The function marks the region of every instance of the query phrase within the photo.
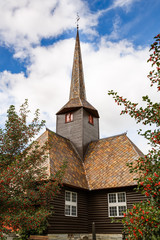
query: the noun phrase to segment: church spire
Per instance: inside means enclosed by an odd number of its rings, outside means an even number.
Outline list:
[[[70,93],[69,100],[57,113],[57,115],[66,113],[80,108],[84,108],[94,116],[99,118],[99,116],[98,112],[86,99],[86,95],[85,88],[83,71],[82,60],[80,45],[79,35],[78,24],[77,26],[77,32],[75,46],[74,56],[73,61],[72,76],[71,80]]]
[[[80,45],[79,35],[78,26],[77,29],[77,33],[75,47],[73,63],[72,74],[71,84],[70,91],[70,96],[69,100],[77,98],[81,99],[86,100],[86,96],[84,80],[83,70],[82,61]]]
[[[74,55],[72,73],[69,101],[57,112],[57,116],[56,133],[70,140],[76,149],[80,156],[82,160],[83,159],[89,143],[92,141],[95,141],[99,139],[99,116],[98,112],[86,99],[83,71],[80,45],[78,25],[77,23],[77,32],[76,38]],[[77,17],[77,22],[79,18]]]

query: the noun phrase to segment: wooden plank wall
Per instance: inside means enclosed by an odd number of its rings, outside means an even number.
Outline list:
[[[98,140],[99,138],[99,118],[94,117],[94,123],[92,126],[88,121],[88,119],[89,113],[82,108],[79,109],[75,111],[72,111],[73,115],[73,121],[68,123],[65,123],[65,114],[63,114],[57,115],[57,126],[56,133],[68,139],[73,142],[83,160],[83,157],[87,148],[89,143],[92,141]]]
[[[56,199],[54,199],[51,203],[54,207],[54,215],[49,218],[49,222],[50,226],[48,228],[48,232],[49,234],[60,233],[87,233],[88,231],[88,200],[87,191],[66,187],[64,190],[64,188],[62,189],[61,194],[62,195],[58,195]],[[78,204],[78,217],[65,216],[64,212],[65,210],[65,189],[71,191],[76,192],[77,192]]]
[[[79,153],[81,157],[83,157],[83,153],[82,138],[82,131],[83,113],[82,108],[75,111],[72,111],[73,115],[73,121],[71,122],[65,123],[65,114],[63,114],[57,115],[57,122],[56,133],[68,139],[73,142]]]
[[[133,204],[142,200],[146,197],[139,193],[138,193],[133,190],[133,187],[123,188],[107,189],[103,190],[87,191],[67,187],[64,189],[63,187],[61,194],[55,199],[51,203],[54,207],[55,211],[53,216],[49,220],[50,225],[48,229],[48,234],[61,233],[92,233],[92,222],[95,222],[96,233],[101,233],[116,234],[121,233],[123,227],[121,223],[111,223],[111,219],[108,215],[108,193],[115,192],[126,192],[127,200],[127,208],[131,208]],[[65,201],[65,189],[70,191],[77,192],[78,202],[78,217],[72,217],[64,215]],[[120,217],[116,219],[121,219]]]
[[[142,200],[145,198],[142,194],[138,193],[133,190],[133,187],[129,187],[127,188],[119,188],[103,190],[96,190],[89,193],[88,203],[89,209],[89,233],[91,233],[92,229],[92,222],[95,222],[96,233],[101,233],[116,234],[121,233],[122,229],[122,224],[120,223],[111,223],[111,219],[108,215],[108,193],[115,192],[126,192],[127,202],[127,208],[131,208],[133,204]],[[118,218],[116,219],[120,219],[122,218]]]
[[[83,108],[83,145],[84,149],[83,154],[84,155],[88,146],[89,143],[93,141],[95,141],[99,139],[99,118],[93,117],[94,124],[93,125],[89,123],[88,118],[90,114],[85,110]]]

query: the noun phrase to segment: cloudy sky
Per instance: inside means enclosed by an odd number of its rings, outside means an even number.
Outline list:
[[[0,127],[4,124],[7,109],[12,104],[16,105],[17,110],[27,97],[30,108],[33,112],[38,107],[41,112],[41,118],[46,120],[46,126],[55,132],[56,120],[55,113],[68,101],[71,77],[76,31],[76,16],[78,11],[80,18],[79,25],[80,31],[81,49],[82,53],[87,99],[94,107],[98,109],[100,116],[100,128],[101,138],[123,133],[127,131],[128,137],[145,153],[148,147],[142,137],[138,136],[137,131],[141,126],[135,124],[135,121],[128,116],[119,116],[120,109],[114,102],[111,96],[108,96],[108,90],[112,89],[116,91],[121,95],[135,102],[141,102],[141,97],[148,94],[156,102],[158,98],[156,90],[151,88],[147,75],[151,67],[147,60],[149,57],[149,48],[154,36],[160,33],[160,0],[63,0],[0,0],[0,120]]]

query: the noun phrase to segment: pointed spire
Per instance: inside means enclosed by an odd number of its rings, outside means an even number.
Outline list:
[[[70,91],[70,100],[73,99],[78,98],[82,100],[86,100],[86,96],[84,80],[83,70],[82,61],[80,45],[79,35],[78,26],[77,29],[77,33],[75,47],[73,63],[72,73],[72,77]]]
[[[57,115],[66,113],[82,107],[84,108],[94,116],[99,118],[99,115],[97,110],[88,102],[87,103],[85,88],[83,72],[82,60],[81,53],[79,35],[79,31],[78,29],[79,27],[77,23],[77,31],[75,47],[73,63],[72,74],[71,84],[70,91],[70,95],[69,100],[57,113]],[[79,19],[78,17],[77,22]]]

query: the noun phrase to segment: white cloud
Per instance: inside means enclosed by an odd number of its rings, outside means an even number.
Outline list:
[[[116,15],[115,19],[114,17],[113,25],[113,29],[111,33],[109,34],[111,35],[106,35],[106,38],[109,40],[115,40],[119,39],[119,38],[121,34],[121,30],[120,26],[121,24],[121,19],[119,15]]]
[[[39,44],[41,39],[44,38],[55,37],[60,34],[67,30],[75,28],[76,13],[79,12],[81,19],[81,29],[89,33],[96,34],[90,27],[97,25],[97,18],[99,17],[91,13],[86,3],[80,0],[49,0],[45,1],[41,0],[19,0],[15,1],[11,0],[2,0],[0,3],[0,41],[4,44],[13,47],[16,52],[15,57],[21,58],[26,57],[27,52],[31,47],[32,44]]]
[[[114,9],[118,8],[122,8],[125,12],[129,12],[130,11],[133,4],[135,4],[135,2],[140,1],[142,0],[114,0],[112,5],[111,5],[105,9],[101,10],[97,12],[97,16],[100,17],[104,14]]]
[[[80,18],[80,27],[83,32],[93,36],[98,34],[93,27],[97,26],[99,17],[103,15],[106,12],[114,8],[121,7],[123,8],[131,6],[134,0],[115,0],[112,5],[108,8],[104,10],[98,11],[94,13],[90,11],[89,7],[85,1],[79,0],[49,0],[45,1],[41,0],[19,0],[15,1],[11,0],[2,0],[0,3],[0,43],[13,48],[15,52],[14,57],[22,59],[30,55],[30,51],[34,45],[40,45],[41,39],[45,38],[56,37],[61,34],[65,31],[75,29],[76,14],[79,12]],[[113,24],[113,31],[110,37],[117,38],[118,35],[119,17],[117,16]]]
[[[115,104],[112,97],[108,96],[107,92],[112,89],[119,92],[122,95],[135,102],[140,102],[143,95],[148,94],[152,96],[156,101],[156,94],[154,89],[152,93],[147,76],[150,67],[146,62],[148,56],[148,48],[140,49],[135,49],[131,43],[125,40],[115,43],[107,41],[106,38],[102,38],[97,51],[91,44],[81,43],[87,96],[89,102],[98,109],[100,116],[100,131],[102,137],[119,134],[128,130],[128,135],[143,151],[147,147],[140,138],[137,138],[137,131],[138,127],[133,119],[127,116],[119,116],[120,110]],[[12,74],[6,71],[0,74],[0,88],[4,92],[0,92],[0,97],[1,115],[3,115],[10,104],[16,104],[17,106],[24,102],[25,97],[29,99],[30,107],[33,110],[40,107],[43,119],[47,120],[47,127],[55,131],[55,113],[68,101],[71,76],[71,71],[73,59],[73,55],[75,40],[73,39],[59,41],[51,47],[43,47],[39,46],[31,50],[31,64],[28,68],[28,77],[25,77],[23,73],[16,74]]]
[[[136,2],[137,1],[141,1],[139,0],[115,0],[113,4],[113,8],[119,7],[124,8],[125,8],[125,10],[129,11],[130,8],[132,4]]]
[[[54,37],[69,29],[75,28],[75,17],[78,10],[81,18],[80,27],[86,34],[96,34],[91,27],[97,25],[99,16],[112,8],[121,7],[126,9],[131,6],[134,0],[116,0],[110,8],[94,14],[91,13],[86,3],[79,0],[49,0],[45,1],[41,0],[5,0],[0,2],[0,38],[2,43],[9,46],[14,46],[16,58],[23,58],[28,54],[30,58],[30,65],[27,66],[28,77],[25,77],[23,73],[13,74],[7,71],[0,73],[0,111],[1,123],[3,122],[6,111],[10,104],[18,106],[23,103],[25,98],[29,98],[30,109],[34,110],[39,107],[42,113],[41,117],[47,121],[47,127],[55,131],[56,120],[55,113],[68,101],[70,85],[74,46],[74,39],[62,40],[49,47],[44,47],[40,46],[40,39],[45,38]],[[142,139],[137,137],[136,129],[140,128],[135,123],[135,121],[127,116],[119,116],[120,110],[114,103],[113,99],[107,95],[108,90],[112,89],[119,92],[119,94],[124,96],[136,102],[140,102],[143,95],[151,95],[154,100],[158,99],[155,91],[152,92],[146,77],[151,67],[146,62],[149,54],[147,48],[135,49],[131,43],[125,40],[114,43],[108,40],[118,38],[120,18],[117,16],[114,23],[113,31],[110,37],[102,37],[97,50],[89,43],[81,43],[84,68],[84,72],[88,101],[97,108],[100,114],[100,131],[102,137],[119,134],[128,130],[128,136],[145,152],[146,145]],[[35,44],[34,48],[31,44]]]

